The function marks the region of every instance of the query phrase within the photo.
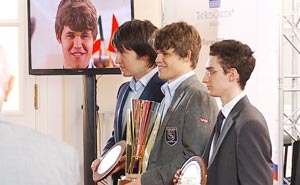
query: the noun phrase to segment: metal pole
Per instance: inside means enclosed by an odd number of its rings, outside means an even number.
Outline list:
[[[84,185],[96,185],[96,184],[93,180],[93,174],[90,166],[91,166],[92,161],[96,159],[97,155],[97,141],[96,118],[96,113],[97,109],[96,100],[96,79],[95,75],[87,75],[83,77],[84,89],[84,93],[83,116],[83,143],[84,165]]]
[[[282,45],[283,39],[283,28],[282,21],[283,13],[282,4],[282,0],[278,0],[277,3],[279,15],[279,30],[279,41],[278,68],[278,136],[279,136],[277,141],[278,145],[278,185],[282,185],[283,183],[283,152],[282,154],[283,148],[283,126],[284,114],[284,97],[283,82],[284,84],[283,77],[283,43]]]

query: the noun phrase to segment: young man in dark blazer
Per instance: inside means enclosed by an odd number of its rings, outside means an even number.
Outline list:
[[[157,28],[149,21],[134,20],[123,23],[114,34],[112,42],[117,51],[116,63],[119,64],[123,76],[128,77],[132,77],[131,81],[121,85],[118,91],[117,98],[117,103],[115,111],[114,124],[114,130],[103,151],[102,156],[116,143],[126,139],[126,111],[130,106],[130,100],[135,99],[152,100],[150,101],[161,102],[164,96],[161,91],[161,86],[166,82],[158,77],[158,70],[156,66],[155,61],[157,54],[148,41]],[[120,161],[118,166],[112,171],[114,184],[116,185],[120,175],[124,175],[125,161],[125,156],[123,156]],[[95,171],[101,160],[99,159],[94,161],[91,168]]]
[[[271,148],[271,143],[267,124],[263,116],[259,110],[251,104],[244,91],[245,86],[255,66],[256,61],[252,54],[253,53],[249,46],[238,41],[232,40],[223,40],[210,46],[210,56],[206,68],[206,73],[202,81],[207,85],[210,95],[216,97],[220,97],[222,104],[221,112],[224,116],[223,121],[220,121],[221,132],[217,138],[217,123],[207,146],[204,157],[208,164],[208,174],[207,185],[241,185],[245,184],[258,185],[273,185],[273,166],[271,158],[272,153]]]
[[[199,34],[194,27],[184,22],[179,22],[170,24],[155,32],[153,44],[158,54],[156,59],[156,63],[159,69],[159,77],[169,81],[161,87],[165,97],[162,102],[163,107],[162,118],[148,162],[147,170],[141,176],[137,175],[128,175],[127,177],[135,179],[134,182],[129,183],[129,185],[166,185],[173,184],[172,179],[177,169],[181,167],[186,160],[195,155],[202,155],[214,125],[217,112],[218,109],[214,98],[210,97],[205,86],[200,83],[195,74],[194,70],[197,66],[199,54],[201,46],[201,39]]]

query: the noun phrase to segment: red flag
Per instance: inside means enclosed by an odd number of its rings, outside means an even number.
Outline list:
[[[108,51],[113,52],[115,52],[115,49],[112,44],[112,38],[114,33],[118,28],[119,26],[116,18],[114,14],[113,13],[112,22],[112,28],[111,35],[108,47]]]
[[[93,45],[93,49],[92,54],[97,53],[95,52],[100,51],[101,54],[101,42],[102,40],[101,39],[97,39],[94,43]]]

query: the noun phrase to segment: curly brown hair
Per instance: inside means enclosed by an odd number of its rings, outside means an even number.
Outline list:
[[[69,26],[71,30],[82,32],[89,30],[93,31],[92,32],[93,38],[95,40],[98,33],[97,24],[97,16],[96,9],[92,3],[88,0],[61,0],[61,1],[58,7],[56,16],[55,25],[55,30],[56,34],[60,37],[62,33],[64,26]]]
[[[216,56],[219,60],[219,62],[225,73],[227,73],[230,68],[235,68],[238,72],[240,77],[239,80],[240,85],[242,89],[244,89],[247,81],[250,77],[252,72],[253,72],[255,66],[256,60],[253,56],[253,52],[249,46],[239,41],[233,40],[225,40],[217,42],[210,46],[210,51],[209,55],[214,56]]]
[[[172,23],[156,31],[153,37],[152,43],[154,48],[157,50],[163,50],[174,49],[174,52],[180,56],[181,57],[185,57],[188,55],[188,51],[192,52],[191,53],[191,62],[192,62],[191,66],[193,69],[196,68],[198,62],[199,54],[201,47],[201,38],[199,33],[196,29],[196,28],[191,25],[190,25],[185,22],[175,22],[177,23]]]

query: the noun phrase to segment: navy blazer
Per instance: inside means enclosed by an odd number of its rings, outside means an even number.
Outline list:
[[[124,82],[120,87],[118,91],[117,98],[117,102],[115,111],[114,122],[114,130],[112,134],[112,136],[107,142],[102,155],[106,153],[114,144],[122,140],[126,140],[126,134],[125,130],[126,129],[122,130],[122,121],[123,123],[122,117],[123,111],[127,111],[123,108],[126,101],[130,89],[129,84],[129,82]],[[161,91],[161,87],[166,81],[162,80],[158,77],[158,73],[156,73],[150,80],[139,98],[140,99],[153,101],[157,102],[161,102],[164,96],[162,92]]]
[[[112,136],[107,142],[105,147],[104,148],[102,156],[116,143],[122,140],[126,140],[126,134],[125,129],[127,127],[122,127],[123,122],[122,117],[124,109],[124,106],[129,93],[130,88],[129,86],[130,82],[124,82],[120,87],[118,91],[117,98],[117,102],[115,111],[114,122],[114,131],[112,132]],[[161,91],[161,87],[166,81],[162,80],[158,77],[158,73],[156,73],[150,80],[139,98],[140,99],[161,102],[164,96],[162,92]],[[113,184],[116,185],[118,184],[118,178],[126,173],[123,169],[112,176]],[[124,130],[121,129],[124,128]]]

